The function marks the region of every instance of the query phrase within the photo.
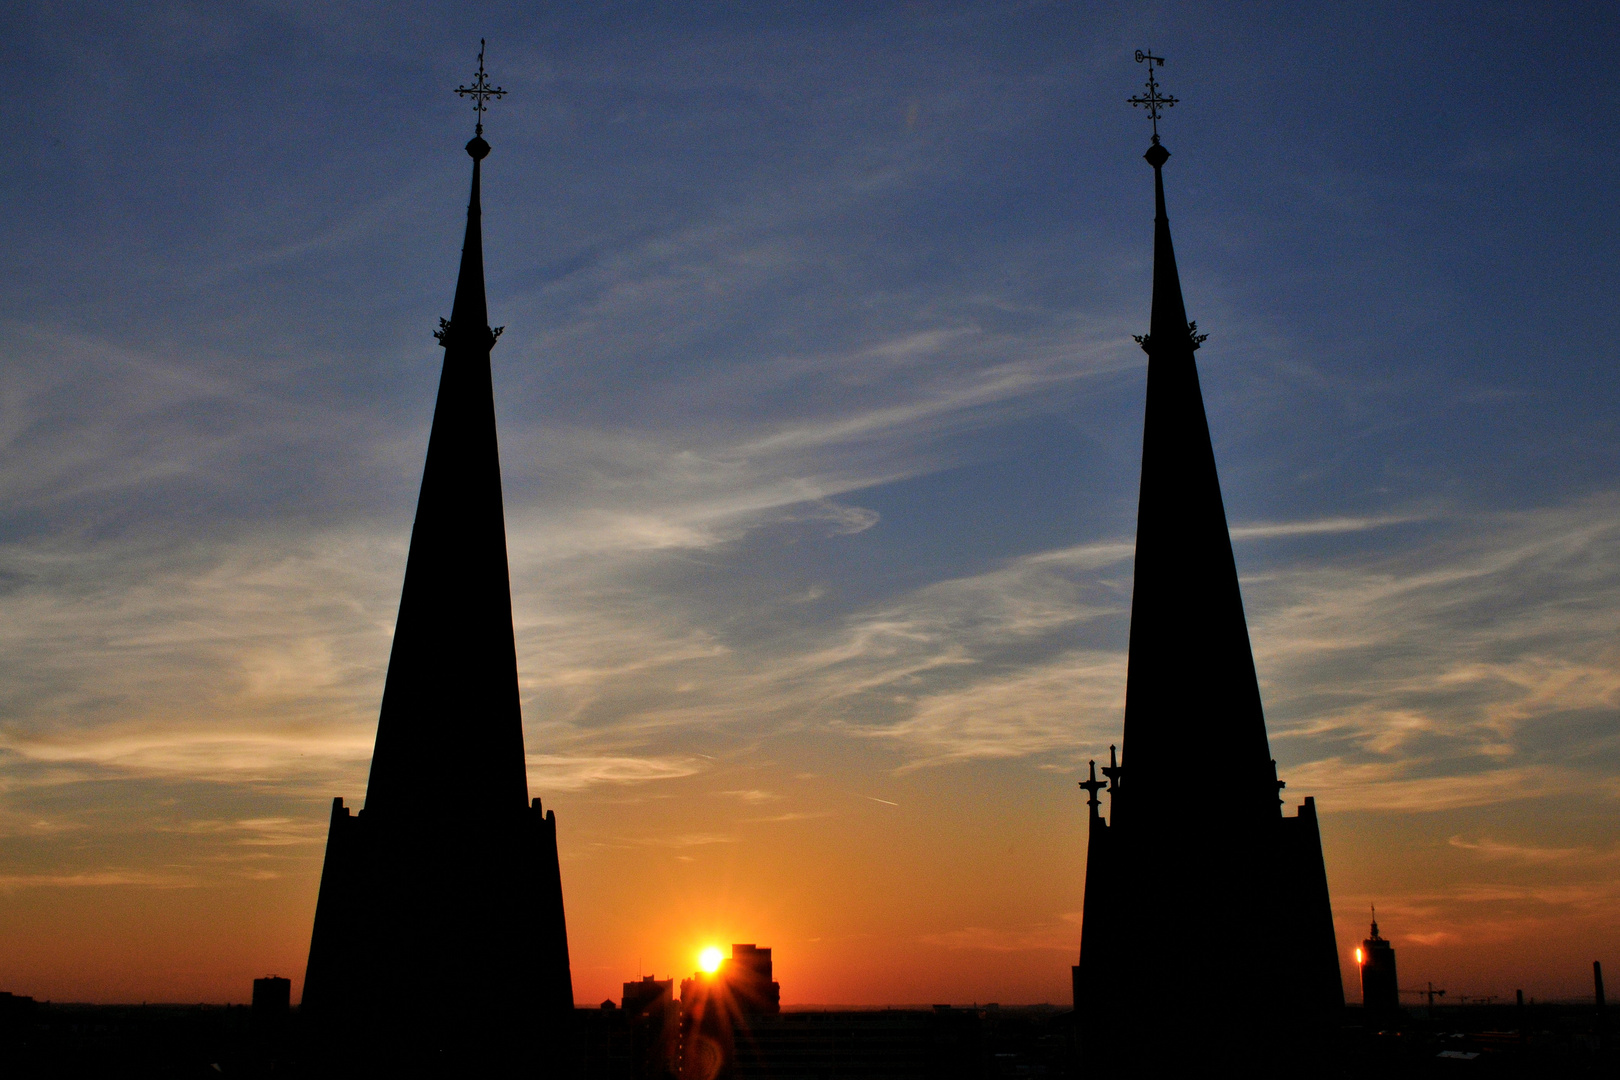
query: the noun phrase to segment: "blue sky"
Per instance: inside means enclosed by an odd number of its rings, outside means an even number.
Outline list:
[[[471,108],[448,91],[469,78],[480,35],[506,99],[491,107],[484,224],[497,393],[532,788],[560,808],[580,993],[600,994],[682,933],[770,939],[798,966],[785,1000],[1062,999],[1080,883],[1078,770],[1119,735],[1145,358],[1153,201],[1135,48],[1167,55],[1166,184],[1189,313],[1212,336],[1198,356],[1276,754],[1293,793],[1319,797],[1344,947],[1376,899],[1411,971],[1566,988],[1620,906],[1614,859],[1620,526],[1616,524],[1615,16],[1605,6],[928,4],[14,5],[0,19],[8,72],[0,282],[0,899],[15,925],[47,927],[54,911],[145,912],[144,889],[183,909],[242,911],[228,963],[108,939],[78,976],[47,948],[0,974],[61,996],[222,996],[272,962],[301,970],[329,797],[360,799],[431,410],[465,207]],[[941,833],[965,800],[989,850],[1049,830],[1054,846],[1005,871],[900,899],[873,869],[916,851],[915,881],[958,880]],[[843,919],[772,907],[771,853],[798,851],[870,914]],[[691,915],[668,925],[614,897],[631,871],[660,858]],[[703,913],[702,873],[728,874],[731,916]],[[847,837],[847,858],[818,855],[804,823]],[[938,991],[883,974],[921,964],[943,973]],[[885,941],[870,972],[855,972],[856,940]]]

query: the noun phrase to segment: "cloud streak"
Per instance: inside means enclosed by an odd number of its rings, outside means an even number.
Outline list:
[[[536,787],[561,791],[693,776],[696,758],[662,752],[628,751],[660,730],[758,716],[777,724],[815,724],[898,747],[906,769],[993,758],[1072,757],[1114,740],[1122,703],[1130,544],[1106,542],[1031,553],[972,576],[937,582],[829,622],[821,612],[782,609],[803,622],[768,652],[705,624],[703,612],[625,591],[621,582],[670,557],[665,548],[628,546],[582,575],[573,551],[554,559],[525,556],[530,580],[568,583],[518,607],[526,696],[545,705],[530,774]],[[1586,724],[1620,703],[1620,683],[1606,615],[1620,602],[1620,538],[1610,497],[1482,521],[1432,523],[1399,554],[1298,556],[1247,575],[1245,585],[1272,728],[1296,790],[1320,793],[1325,807],[1414,809],[1466,806],[1533,797],[1591,778],[1591,755],[1608,751],[1587,739],[1576,754],[1557,746],[1559,729]],[[397,545],[341,533],[302,541],[302,550],[226,549],[185,577],[150,553],[132,564],[95,563],[106,580],[76,596],[76,560],[13,547],[8,561],[29,583],[0,599],[12,615],[12,660],[31,655],[29,680],[13,681],[0,748],[38,766],[227,782],[286,781],[309,770],[356,770],[368,757]],[[1414,519],[1395,516],[1237,528],[1240,536],[1344,536]],[[732,541],[713,537],[693,546],[716,551]],[[627,703],[624,693],[644,685],[644,704]],[[82,677],[91,670],[109,682],[105,691]],[[43,722],[73,712],[71,728]]]
[[[14,874],[0,875],[0,893],[9,893],[27,889],[72,889],[91,888],[96,889],[122,887],[161,889],[181,889],[198,887],[198,878],[157,874],[136,870],[124,869],[65,874]]]

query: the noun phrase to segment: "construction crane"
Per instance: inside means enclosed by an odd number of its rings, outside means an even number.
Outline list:
[[[1435,998],[1445,996],[1447,992],[1445,989],[1438,989],[1434,987],[1432,981],[1427,983],[1427,989],[1401,989],[1399,993],[1422,996],[1426,996],[1428,1010],[1431,1017]]]

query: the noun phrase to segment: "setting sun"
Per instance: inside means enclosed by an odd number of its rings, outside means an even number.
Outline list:
[[[723,958],[723,953],[718,947],[710,946],[703,949],[699,955],[699,965],[702,971],[709,973],[715,973],[720,966]]]

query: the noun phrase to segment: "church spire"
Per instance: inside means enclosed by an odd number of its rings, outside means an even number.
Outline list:
[[[437,812],[447,802],[459,805],[522,806],[527,794],[490,357],[501,328],[489,327],[481,239],[481,163],[492,150],[481,134],[484,103],[506,91],[488,86],[481,43],[478,72],[473,85],[456,91],[474,97],[479,131],[465,147],[473,163],[465,235],[451,315],[435,334],[444,349],[444,363],[410,548],[367,794],[367,809],[389,813],[411,806],[415,812]]]
[[[1146,108],[1154,126],[1153,141],[1144,157],[1154,169],[1155,203],[1154,267],[1150,332],[1137,339],[1149,357],[1124,740],[1134,782],[1122,814],[1152,817],[1170,790],[1241,813],[1276,812],[1274,780],[1251,649],[1194,354],[1206,338],[1187,317],[1166,208],[1163,169],[1170,156],[1156,132],[1161,109],[1179,100],[1162,95],[1151,70],[1164,59],[1139,51],[1137,59],[1150,65],[1147,93],[1130,101]]]
[[[440,1076],[535,1074],[537,1061],[564,1062],[572,993],[555,815],[528,798],[490,354],[500,331],[489,326],[484,285],[480,195],[481,165],[491,148],[481,135],[484,104],[505,92],[488,84],[481,51],[477,80],[457,92],[474,96],[479,122],[467,149],[473,164],[465,234],[451,316],[439,321],[443,363],[383,696],[365,806],[358,815],[334,799],[302,1001],[322,1074]]]
[[[1189,1057],[1269,1060],[1272,1065],[1314,1062],[1335,1031],[1343,1001],[1329,895],[1314,802],[1307,797],[1296,816],[1282,816],[1233,553],[1194,355],[1205,338],[1187,318],[1167,213],[1163,169],[1170,156],[1156,131],[1161,111],[1177,101],[1162,94],[1153,71],[1164,58],[1138,51],[1137,62],[1150,64],[1147,92],[1130,102],[1147,108],[1155,130],[1145,157],[1154,170],[1155,228],[1150,331],[1137,339],[1149,355],[1122,754],[1103,774],[1110,779],[1110,820],[1089,830],[1080,963],[1072,973],[1082,1056],[1098,1072],[1157,1075],[1149,1062]],[[1209,927],[1243,925],[1246,933],[1222,955],[1218,992],[1168,1029],[1144,1009],[1204,946]]]

